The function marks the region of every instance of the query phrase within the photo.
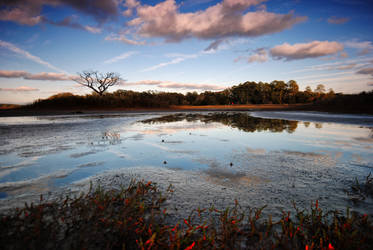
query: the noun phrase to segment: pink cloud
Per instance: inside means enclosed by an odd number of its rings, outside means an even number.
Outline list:
[[[263,10],[252,12],[246,12],[251,7],[260,4],[264,0],[225,0],[210,7],[205,10],[192,13],[180,13],[176,4],[175,0],[166,0],[153,6],[147,5],[140,5],[136,8],[137,12],[137,17],[128,22],[128,25],[138,28],[137,33],[145,37],[161,37],[170,42],[176,42],[189,37],[196,37],[202,39],[217,39],[234,36],[244,36],[251,37],[278,32],[291,27],[295,24],[305,20],[305,17],[295,17],[293,13],[285,14],[279,14],[268,12]]]
[[[181,89],[196,90],[222,90],[225,88],[222,86],[206,84],[201,84],[185,83],[181,83],[167,82],[165,83],[159,84],[158,87],[163,88]]]
[[[256,62],[264,62],[268,61],[268,53],[266,49],[262,48],[258,49],[257,49],[254,54],[249,57],[248,60],[249,63]]]
[[[131,9],[131,8],[135,8],[141,4],[136,0],[125,0],[124,6],[125,6]]]
[[[63,73],[45,72],[34,74],[24,71],[14,71],[0,70],[0,77],[9,78],[21,78],[29,80],[46,80],[59,81],[63,81],[72,80],[75,76],[68,75]]]
[[[299,59],[312,58],[320,57],[328,55],[332,55],[337,53],[343,50],[343,45],[337,42],[333,41],[332,42],[326,41],[315,41],[307,43],[300,43],[292,45],[285,43],[281,45],[276,46],[270,50],[271,56],[276,59],[295,60]]]
[[[0,77],[7,78],[21,78],[26,76],[30,74],[29,73],[25,71],[14,71],[0,70]]]
[[[19,24],[32,26],[37,24],[42,21],[42,16],[38,14],[40,14],[40,7],[33,8],[29,9],[28,7],[24,6],[20,6],[19,8],[15,8],[10,10],[4,9],[0,11],[0,20],[5,21],[11,21],[19,23]]]
[[[0,88],[0,91],[15,92],[24,92],[39,91],[39,89],[26,86],[20,86],[22,87],[12,88]]]
[[[105,21],[118,15],[119,14],[118,5],[120,1],[114,0],[108,0],[104,1],[100,0],[19,0],[15,1],[6,1],[0,4],[0,7],[5,7],[0,10],[0,20],[17,22],[17,23],[25,25],[35,25],[47,19],[41,14],[43,6],[47,5],[52,6],[57,6],[66,5],[86,14],[94,17],[100,23]]]
[[[77,17],[75,16],[69,16],[60,21],[55,21],[47,19],[48,18],[43,17],[43,21],[46,23],[58,26],[69,27],[71,28],[84,30],[94,34],[101,33],[101,28],[91,26],[87,25],[83,25],[77,22],[76,21]]]
[[[373,67],[369,67],[371,68],[365,68],[358,71],[355,73],[362,74],[367,74],[373,76]]]
[[[162,83],[164,81],[154,80],[141,80],[143,81],[133,82],[129,82],[123,81],[121,85],[125,86],[126,85],[132,86],[135,85],[158,85]]]
[[[169,81],[153,80],[141,80],[143,81],[133,82],[122,82],[121,86],[127,86],[146,85],[155,86],[161,88],[178,89],[199,90],[223,90],[225,87],[217,85],[207,84],[187,83],[181,83]]]
[[[371,41],[364,41],[352,40],[344,43],[345,46],[347,47],[356,49],[360,50],[359,53],[360,55],[364,55],[370,53],[372,50],[373,52],[373,45]]]

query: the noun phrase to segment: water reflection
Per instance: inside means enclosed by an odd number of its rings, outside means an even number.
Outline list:
[[[51,120],[48,124],[35,124],[0,125],[0,210],[3,205],[1,200],[33,192],[47,191],[106,171],[119,170],[143,178],[145,168],[156,169],[150,174],[151,178],[162,178],[166,181],[176,178],[178,183],[185,183],[185,179],[195,175],[199,178],[188,180],[196,190],[207,190],[210,195],[202,196],[200,191],[194,193],[202,200],[227,199],[237,197],[252,206],[287,204],[292,199],[306,203],[315,199],[323,200],[334,208],[344,208],[346,204],[343,188],[356,177],[367,175],[373,166],[373,129],[352,125],[318,122],[303,122],[255,117],[250,116],[248,112],[205,112],[203,113],[183,113],[167,115],[161,114],[137,117],[97,117],[89,119],[66,117],[71,122]],[[190,188],[181,185],[178,190],[179,195]],[[169,169],[180,170],[180,175]],[[223,189],[225,193],[219,196]]]
[[[140,122],[147,124],[168,123],[182,121],[191,122],[196,121],[200,121],[206,124],[216,122],[247,132],[259,132],[264,131],[277,132],[281,132],[285,131],[289,133],[293,133],[297,129],[298,125],[298,121],[294,121],[275,119],[268,119],[252,117],[246,113],[226,113],[221,113],[197,114],[176,114],[164,116],[158,118],[148,119]]]
[[[107,131],[108,132],[104,132],[102,136],[102,142],[111,144],[112,145],[120,144],[121,142],[120,136],[119,132]]]

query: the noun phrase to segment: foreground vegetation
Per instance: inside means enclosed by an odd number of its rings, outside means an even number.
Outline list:
[[[128,187],[117,190],[104,191],[100,188],[87,194],[72,198],[67,197],[57,201],[42,201],[38,204],[27,205],[23,208],[12,211],[8,214],[0,216],[0,242],[2,249],[162,249],[308,249],[371,249],[373,245],[373,225],[368,215],[351,214],[348,209],[344,216],[337,211],[325,211],[320,208],[317,200],[308,210],[300,210],[295,206],[291,211],[284,211],[282,218],[277,221],[272,221],[271,217],[263,218],[262,214],[263,208],[242,212],[237,201],[234,207],[223,210],[219,210],[213,207],[206,209],[194,209],[190,215],[179,222],[170,221],[165,204],[168,194],[173,193],[172,186],[168,189],[165,197],[152,182],[131,182]]]

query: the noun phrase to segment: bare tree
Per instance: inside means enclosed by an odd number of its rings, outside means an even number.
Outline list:
[[[83,71],[82,73],[78,73],[79,77],[73,80],[78,83],[91,89],[101,96],[109,87],[119,84],[121,79],[119,74],[114,72],[100,73],[97,71]]]

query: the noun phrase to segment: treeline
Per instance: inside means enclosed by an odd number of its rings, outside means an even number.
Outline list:
[[[168,107],[172,105],[220,105],[243,104],[290,104],[301,103],[330,104],[341,105],[347,102],[372,105],[373,100],[373,91],[356,95],[344,95],[340,93],[336,93],[330,88],[327,92],[321,83],[313,90],[308,86],[304,91],[300,91],[296,81],[292,80],[287,83],[283,81],[274,81],[270,83],[257,82],[246,82],[218,92],[206,91],[201,93],[193,92],[189,92],[185,94],[170,92],[160,92],[154,91],[138,92],[127,90],[118,90],[112,93],[105,93],[101,96],[95,93],[83,96],[69,93],[63,93],[55,95],[43,100],[38,100],[26,107],[35,108],[62,108],[91,107],[95,108],[100,107],[114,107],[118,108],[123,107],[127,108],[138,107]]]

